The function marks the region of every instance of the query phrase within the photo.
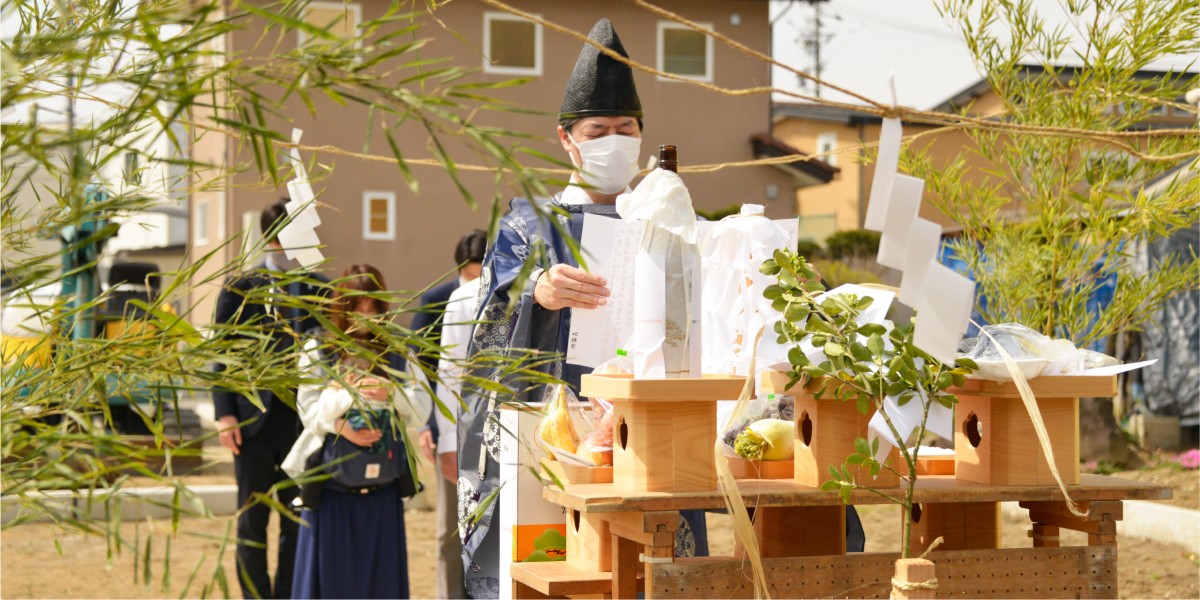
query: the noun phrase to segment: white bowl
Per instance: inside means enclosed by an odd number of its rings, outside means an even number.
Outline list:
[[[978,369],[968,377],[975,379],[980,379],[998,381],[1011,381],[1012,378],[1004,361],[976,361]],[[1027,359],[1012,359],[1026,379],[1031,379],[1040,375],[1044,369],[1051,361],[1046,359],[1025,358]]]

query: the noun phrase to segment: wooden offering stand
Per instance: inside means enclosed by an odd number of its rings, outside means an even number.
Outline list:
[[[1095,475],[1079,475],[1067,490],[1087,516],[1080,519],[1067,511],[1062,492],[1054,485],[974,482],[957,475],[920,476],[913,499],[921,513],[914,527],[915,550],[939,534],[948,540],[928,557],[935,562],[938,597],[1117,597],[1116,522],[1123,517],[1122,500],[1164,500],[1172,495],[1168,487]],[[603,549],[603,522],[608,528],[608,562],[518,563],[511,565],[515,597],[634,597],[642,590],[647,598],[753,597],[750,568],[744,557],[673,558],[674,540],[680,510],[725,508],[727,500],[718,488],[661,491],[649,488],[677,484],[701,488],[688,479],[667,477],[665,485],[658,469],[711,457],[716,434],[715,423],[698,442],[696,425],[685,422],[694,414],[686,412],[681,430],[647,420],[650,414],[636,412],[636,406],[625,407],[627,462],[614,468],[614,482],[549,485],[542,490],[545,499],[566,509],[569,532],[577,515],[580,524],[576,532],[594,559]],[[819,516],[845,514],[840,496],[793,479],[738,480],[738,492],[763,525],[757,527],[768,591],[772,597],[888,597],[899,553],[844,553],[844,521]],[[1032,548],[999,548],[998,501],[1017,501],[1030,513]],[[1088,532],[1088,546],[1059,547],[1058,531],[1063,528]],[[888,501],[865,489],[850,494],[851,504],[882,504]],[[737,385],[727,381],[728,388],[711,395],[725,399],[736,397]],[[667,390],[643,403],[673,402]],[[1005,442],[992,439],[993,457]],[[984,424],[984,437],[995,431]],[[682,444],[672,438],[680,435],[688,440]],[[989,392],[987,384],[972,392]],[[606,390],[604,397],[621,400]],[[697,447],[693,455],[679,453]]]
[[[960,481],[946,475],[919,479],[914,500],[925,507],[946,503],[968,505],[1018,500],[1030,512],[1032,547],[937,550],[928,557],[936,563],[939,597],[1049,597],[1116,598],[1117,585],[1115,526],[1122,517],[1122,500],[1169,499],[1169,487],[1094,475],[1082,475],[1080,483],[1067,489],[1089,516],[1080,519],[1067,513],[1060,490],[1051,486],[999,486]],[[679,510],[724,508],[726,502],[719,491],[621,493],[608,483],[544,488],[545,499],[569,509],[596,515],[610,523],[612,572],[584,571],[563,563],[523,563],[512,566],[516,597],[573,596],[597,593],[631,599],[643,588],[647,598],[753,597],[749,564],[740,556],[670,559]],[[764,557],[763,564],[772,597],[887,597],[898,552]],[[774,508],[786,511],[815,507],[844,508],[838,495],[786,480],[740,480],[738,489],[748,506],[758,509]],[[1058,528],[1089,532],[1088,546],[1058,547]],[[882,504],[887,502],[871,492],[861,490],[851,493],[852,504]],[[827,535],[844,539],[844,529]]]
[[[829,466],[841,468],[850,454],[854,453],[854,439],[867,436],[867,425],[874,413],[861,414],[853,401],[841,402],[834,397],[834,391],[839,384],[832,381],[820,400],[813,395],[825,382],[818,380],[809,382],[803,387],[789,388],[787,374],[779,372],[765,371],[760,375],[759,392],[791,395],[794,399],[794,420],[796,435],[794,477],[797,482],[815,487],[830,479]],[[871,482],[872,488],[899,485],[899,477],[884,469],[873,480],[867,468],[851,465],[849,469],[858,481]],[[892,467],[902,471],[897,463],[898,455],[892,455]]]
[[[957,395],[955,445],[955,472],[958,479],[981,483],[1023,485],[1057,485],[1048,467],[1047,458],[1039,442],[1030,417],[1015,385],[1011,382],[969,380],[960,388],[950,388],[948,392]],[[1056,466],[1065,484],[1079,483],[1079,397],[1110,397],[1116,394],[1116,376],[1048,376],[1030,379],[1029,383],[1035,397],[1050,440]]]
[[[708,491],[717,487],[713,448],[716,425],[716,401],[738,398],[745,383],[744,377],[718,376],[696,379],[633,379],[631,375],[584,375],[581,384],[581,396],[607,398],[613,405],[613,486],[624,491]]]

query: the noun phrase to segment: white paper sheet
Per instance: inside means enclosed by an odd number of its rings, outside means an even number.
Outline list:
[[[927,430],[944,439],[952,442],[954,438],[954,430],[953,409],[946,406],[935,400],[931,402],[929,414],[926,423]]]
[[[323,254],[318,248],[307,248],[297,251],[295,258],[305,269],[310,271],[315,270],[325,261]]]
[[[895,297],[895,293],[888,290],[867,287],[854,284],[845,284],[818,295],[815,299],[818,304],[828,296],[835,295],[853,294],[859,297],[870,297],[874,299],[873,303],[868,308],[861,312],[854,322],[859,326],[872,323],[877,324],[884,324],[886,315]],[[813,364],[819,364],[827,360],[823,350],[812,345],[810,338],[806,337],[797,345],[800,349]],[[885,344],[887,344],[887,336],[884,336]]]
[[[905,443],[918,426],[923,410],[919,398],[910,399],[904,406],[900,406],[895,397],[889,396],[884,399],[882,411],[878,411],[873,415],[868,424],[868,443],[873,443],[875,439],[879,439],[880,443],[874,455],[875,461],[884,462],[893,448],[898,448],[901,443]],[[899,440],[894,436],[884,417],[883,412],[887,414],[900,437]]]
[[[666,361],[662,345],[666,338],[665,302],[666,290],[666,255],[662,253],[637,252],[634,261],[633,342],[629,352],[634,365],[634,378],[639,379],[662,379],[667,377]],[[651,235],[652,225],[643,222],[643,236]]]
[[[606,304],[591,310],[573,309],[566,362],[593,368],[614,356],[617,349],[627,349],[633,332],[634,261],[644,225],[637,221],[626,221],[591,214],[585,215],[580,245],[590,272],[605,278],[611,293]]]
[[[922,279],[928,265],[936,261],[937,253],[941,237],[941,226],[935,223],[918,217],[912,221],[908,234],[908,246],[902,265],[902,277],[899,295],[900,301],[910,306],[914,306],[922,292]]]
[[[864,222],[864,229],[883,232],[893,185],[893,180],[897,173],[899,155],[902,136],[902,127],[899,119],[890,118],[883,119],[880,135],[878,154]]]
[[[293,223],[288,226],[281,229],[278,234],[278,240],[288,258],[297,259],[300,250],[308,248],[315,248],[320,242],[318,236],[312,228],[300,227]]]
[[[299,146],[303,132],[301,129],[293,128],[291,139],[293,146],[288,153],[293,169],[294,176],[296,180],[307,181],[307,176],[306,169],[300,155],[298,146]]]
[[[894,179],[887,210],[886,221],[883,226],[877,260],[882,265],[897,269],[903,269],[908,245],[910,228],[918,213],[924,186],[924,180],[908,176],[897,174]]]
[[[751,355],[755,354],[757,368],[761,370],[779,363],[787,364],[787,346],[778,343],[773,327],[782,316],[761,293],[776,279],[763,274],[758,267],[778,249],[796,248],[796,219],[769,220],[761,216],[737,216],[712,225],[710,234],[700,236],[703,271],[703,330],[703,373],[747,375]],[[751,352],[749,346],[757,332],[765,328],[756,353]]]
[[[914,334],[914,344],[945,364],[953,364],[957,354],[957,345],[966,330],[974,300],[975,283],[940,263],[931,263],[922,277],[922,286],[924,290],[914,307],[916,311],[916,320]]]
[[[287,187],[291,200],[284,205],[292,219],[288,225],[312,229],[321,225],[316,205],[314,193],[310,184],[306,181],[293,180],[288,182]]]
[[[283,247],[287,257],[296,260],[306,269],[315,270],[324,260],[323,254],[318,248],[320,241],[315,229],[321,224],[316,208],[315,195],[307,178],[306,170],[301,158],[298,147],[294,146],[287,151],[295,177],[287,183],[290,199],[284,206],[291,218],[278,234],[278,240]],[[292,143],[298,146],[303,132],[294,128],[292,134]]]

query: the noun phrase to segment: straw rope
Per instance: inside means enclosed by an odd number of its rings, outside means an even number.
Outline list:
[[[905,582],[892,578],[891,583],[894,588],[903,591],[912,591],[920,589],[931,590],[936,590],[938,587],[938,581],[936,577],[922,582]]]

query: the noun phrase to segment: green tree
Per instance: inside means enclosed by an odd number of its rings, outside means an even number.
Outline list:
[[[423,26],[437,6],[431,2],[395,2],[382,17],[361,23],[348,40],[299,19],[304,2],[288,0],[274,3],[152,0],[135,4],[86,0],[71,3],[17,0],[4,6],[5,21],[16,25],[0,47],[5,83],[0,96],[4,109],[2,169],[5,302],[10,305],[29,303],[36,293],[95,270],[95,246],[115,234],[112,218],[178,202],[170,194],[148,193],[140,188],[103,195],[86,193],[126,151],[140,149],[136,141],[165,136],[177,153],[156,159],[171,163],[175,176],[164,188],[225,185],[235,173],[250,171],[271,190],[292,176],[285,160],[287,119],[277,109],[283,97],[298,96],[315,115],[317,97],[369,106],[370,122],[345,124],[388,137],[399,173],[415,192],[419,182],[409,166],[416,158],[401,155],[392,138],[399,127],[415,123],[428,137],[429,158],[443,168],[425,172],[454,179],[466,202],[475,203],[447,149],[466,147],[476,160],[495,171],[498,193],[502,175],[532,196],[544,195],[543,183],[523,161],[527,135],[476,124],[471,117],[482,111],[509,111],[513,108],[488,97],[487,89],[520,84],[519,80],[485,84],[469,81],[470,72],[421,54]],[[225,326],[202,332],[156,305],[143,305],[124,335],[108,340],[90,334],[94,314],[111,294],[50,295],[37,300],[35,320],[47,330],[23,348],[6,344],[1,423],[3,495],[21,503],[20,515],[5,528],[53,514],[61,527],[107,535],[111,554],[131,544],[120,535],[120,518],[93,522],[85,511],[64,513],[42,490],[70,489],[112,511],[120,511],[117,494],[132,473],[154,478],[174,488],[174,523],[190,512],[194,496],[173,472],[178,458],[198,455],[201,440],[186,439],[164,409],[140,414],[153,436],[148,446],[114,433],[107,398],[132,393],[138,385],[157,389],[178,414],[178,396],[208,389],[217,383],[210,366],[220,359],[228,364],[218,383],[253,400],[264,387],[286,394],[304,380],[293,357],[270,353],[270,339],[252,326]],[[380,294],[397,309],[370,325],[412,364],[414,352],[440,354],[441,349],[396,323],[416,294]],[[241,260],[213,266],[211,255],[193,258],[160,294],[163,304],[180,299],[187,287],[220,281],[240,268]],[[262,58],[226,51],[220,40],[236,31],[252,32],[266,47],[298,32],[317,42]],[[209,164],[177,152],[203,136],[230,136],[240,142],[231,164]],[[218,561],[200,594],[228,593],[228,575]],[[516,371],[544,358],[481,356]],[[502,385],[472,378],[468,383],[502,394]],[[56,239],[63,230],[83,231],[67,246]],[[149,542],[140,581],[151,584]],[[329,340],[334,349],[351,347],[355,342],[343,336]],[[66,252],[83,261],[60,269]],[[263,301],[271,291],[255,290],[247,300]]]
[[[966,128],[966,150],[943,164],[914,147],[904,154],[904,166],[927,183],[927,199],[962,226],[962,235],[949,243],[966,262],[984,300],[978,308],[987,322],[1017,321],[1050,336],[1066,338],[1081,346],[1101,341],[1119,331],[1139,328],[1169,297],[1198,286],[1200,266],[1196,256],[1169,256],[1143,274],[1129,260],[1139,246],[1200,223],[1200,179],[1173,178],[1157,195],[1145,194],[1144,186],[1197,159],[1198,132],[1184,129],[1153,131],[1165,127],[1154,118],[1166,106],[1178,115],[1196,111],[1180,102],[1185,92],[1200,84],[1194,71],[1181,70],[1161,76],[1146,72],[1157,62],[1172,56],[1195,56],[1200,49],[1200,4],[1190,0],[1073,1],[1062,5],[1072,26],[1050,27],[1031,0],[943,0],[938,7],[960,32],[985,81],[1003,104],[995,119],[1007,124],[1032,128],[1020,133]],[[1111,302],[1099,307],[1091,299],[1116,276]],[[1101,142],[1088,132],[1125,132],[1126,137]]]

